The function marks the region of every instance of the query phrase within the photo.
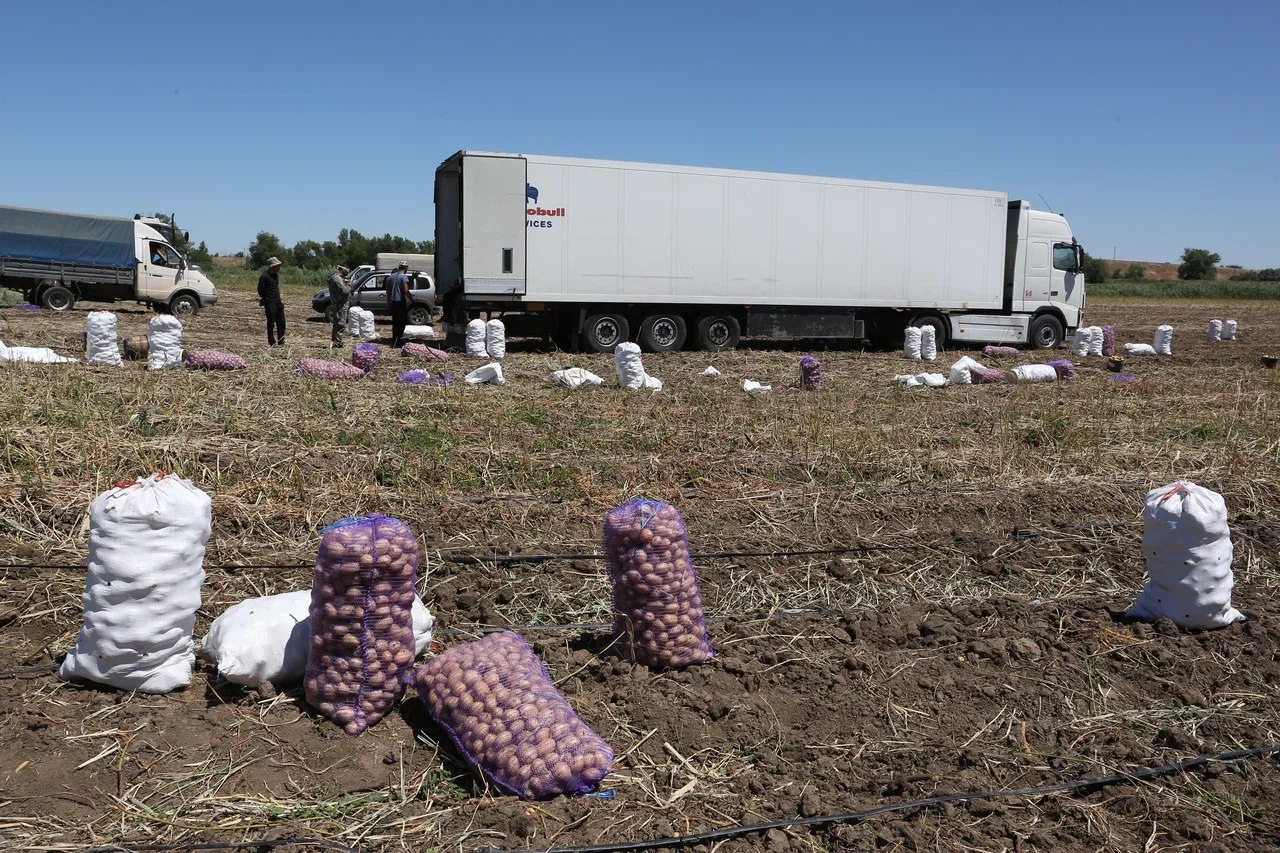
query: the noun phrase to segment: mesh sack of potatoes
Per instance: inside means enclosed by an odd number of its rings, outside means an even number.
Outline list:
[[[690,555],[685,521],[672,505],[639,497],[617,507],[607,514],[604,524],[604,545],[612,586],[614,619],[613,630],[620,653],[628,660],[654,668],[677,668],[707,662],[715,655],[708,638],[699,585]]]
[[[407,342],[401,348],[401,356],[408,358],[415,358],[432,361],[447,361],[449,357],[448,353],[419,342]]]
[[[971,369],[970,372],[973,384],[998,384],[1007,382],[1005,372],[994,368],[977,367]]]
[[[244,358],[236,354],[212,349],[197,349],[185,351],[183,360],[188,368],[215,371],[226,371],[248,369],[248,363]]]
[[[593,791],[612,768],[612,748],[583,722],[555,687],[542,663],[519,634],[503,631],[453,648],[418,667],[414,687],[434,720],[446,731],[463,757],[498,788],[526,799],[541,800],[564,794],[581,794]]]
[[[351,358],[352,365],[366,372],[377,366],[380,356],[380,348],[375,344],[365,342],[356,344],[353,348]]]
[[[345,379],[362,378],[366,376],[366,372],[359,368],[341,361],[305,357],[300,359],[293,372],[299,376],[307,376],[328,379]]]
[[[800,387],[805,390],[821,391],[823,383],[823,374],[820,362],[810,354],[806,354],[800,361]]]
[[[1103,335],[1101,353],[1103,357],[1109,357],[1115,354],[1116,345],[1115,334],[1115,330],[1113,325],[1105,325],[1101,327]]]
[[[987,345],[982,349],[983,354],[989,357],[1016,357],[1021,355],[1021,351],[1015,347],[999,345]]]
[[[415,650],[412,613],[420,551],[414,532],[398,519],[376,515],[347,518],[324,529],[314,572],[310,612],[311,634],[304,685],[307,702],[355,736],[382,719],[401,696],[410,674]]]
[[[1074,381],[1077,376],[1076,366],[1069,360],[1065,359],[1061,359],[1047,362],[1048,366],[1052,367],[1057,375],[1058,381]]]

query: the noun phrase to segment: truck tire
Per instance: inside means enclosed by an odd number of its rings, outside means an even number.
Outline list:
[[[618,344],[630,340],[630,327],[626,318],[618,314],[595,314],[587,317],[582,332],[582,340],[587,351],[598,353],[612,353]]]
[[[663,353],[682,350],[687,337],[687,323],[682,315],[675,313],[657,313],[648,316],[642,321],[639,332],[639,343],[644,350],[651,353]]]
[[[75,304],[75,296],[70,290],[62,286],[53,286],[45,290],[40,298],[44,307],[52,311],[61,312],[70,310]]]
[[[1028,329],[1028,343],[1032,348],[1043,349],[1055,349],[1061,345],[1065,337],[1064,325],[1054,316],[1045,314],[1033,319]]]
[[[711,352],[721,352],[735,349],[740,341],[740,324],[735,316],[728,314],[710,314],[701,318],[697,325],[696,342],[699,349]]]
[[[200,309],[199,299],[195,295],[188,293],[179,293],[171,298],[169,305],[169,310],[173,315],[181,317],[192,317],[198,314]]]
[[[428,325],[432,316],[432,310],[426,306],[420,305],[413,305],[407,313],[407,320],[409,325]]]
[[[931,326],[935,329],[936,345],[938,350],[944,349],[949,339],[949,331],[950,327],[948,321],[939,314],[931,313],[924,313],[913,316],[910,325],[915,327],[922,328],[926,326]]]

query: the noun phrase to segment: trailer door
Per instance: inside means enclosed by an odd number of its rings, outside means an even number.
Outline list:
[[[463,251],[462,266],[464,285],[466,294],[521,296],[526,292],[526,160],[519,157],[466,156],[462,173],[462,235]]]

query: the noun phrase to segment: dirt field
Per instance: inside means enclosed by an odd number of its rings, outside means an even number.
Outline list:
[[[255,300],[238,294],[187,324],[186,345],[225,348],[247,356],[251,370],[232,374],[21,366],[0,368],[0,565],[0,838],[10,850],[78,850],[111,844],[230,843],[248,839],[322,838],[359,851],[504,848],[636,842],[748,823],[849,812],[958,792],[1019,789],[1137,770],[1198,756],[1280,743],[1280,603],[1277,378],[1258,359],[1279,349],[1280,304],[1090,302],[1090,322],[1116,324],[1119,341],[1148,341],[1161,321],[1176,325],[1173,358],[1129,361],[1137,381],[1119,384],[1092,359],[1072,384],[898,390],[889,380],[910,368],[899,353],[819,350],[828,385],[820,395],[796,389],[798,347],[645,358],[667,387],[656,396],[550,387],[550,370],[580,365],[612,380],[611,358],[547,353],[513,342],[504,387],[415,388],[394,382],[403,360],[388,349],[374,379],[335,384],[290,375],[300,355],[326,355],[327,331],[300,297],[290,297],[288,351],[267,349]],[[130,695],[60,682],[46,671],[74,642],[80,624],[89,501],[115,481],[160,469],[183,474],[213,496],[214,518],[197,640],[223,609],[247,596],[309,588],[320,526],[361,511],[398,515],[419,531],[427,551],[418,589],[438,619],[440,648],[468,640],[490,626],[515,627],[531,641],[566,697],[618,755],[605,797],[526,803],[487,791],[464,769],[410,692],[396,713],[356,740],[306,707],[299,689],[240,691],[201,663],[190,689],[165,696]],[[1280,763],[1272,756],[1060,794],[939,804],[841,824],[780,829],[695,845],[694,850],[1236,851],[1280,848]],[[751,552],[696,560],[717,662],[682,672],[655,673],[608,656],[609,589],[598,554],[604,512],[638,493],[672,502],[686,514],[694,553]],[[1142,585],[1141,506],[1146,490],[1185,477],[1225,494],[1233,528],[1237,604],[1251,621],[1208,634],[1120,619]],[[78,353],[85,316],[3,310],[0,340]],[[1209,317],[1238,318],[1243,340],[1210,345],[1203,337]],[[121,307],[121,335],[144,334],[148,314]],[[744,377],[774,384],[774,393],[752,399],[739,390]],[[494,560],[511,554],[559,554],[557,559]],[[710,363],[725,374],[716,380],[698,375]]]

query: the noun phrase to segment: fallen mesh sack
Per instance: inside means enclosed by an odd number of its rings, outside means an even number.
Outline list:
[[[468,385],[487,384],[504,385],[505,381],[501,365],[496,362],[492,362],[476,369],[467,374],[463,381]]]
[[[500,360],[505,357],[506,349],[505,326],[501,320],[495,318],[488,321],[485,325],[485,349],[490,358]]]
[[[948,378],[949,384],[968,385],[973,383],[971,371],[985,367],[969,356],[962,356],[949,369]]]
[[[904,332],[904,357],[908,360],[921,360],[921,347],[922,333],[919,327],[911,326],[907,326]]]
[[[643,366],[639,346],[633,342],[622,342],[617,345],[614,352],[615,368],[619,384],[623,387],[633,391],[643,388],[654,390],[661,390],[662,385],[661,381],[647,374]]]
[[[402,333],[402,338],[406,339],[413,338],[430,338],[434,336],[434,329],[428,325],[406,325]]]
[[[77,359],[61,356],[52,349],[45,347],[8,347],[0,340],[0,363],[23,363],[40,364],[75,363]]]
[[[164,693],[189,685],[194,657],[193,634],[196,612],[200,605],[205,547],[211,532],[211,498],[182,477],[158,474],[118,486],[99,495],[91,504],[83,623],[75,644],[60,666],[59,676],[65,680],[84,679],[131,691]]]
[[[1153,356],[1157,354],[1155,349],[1151,344],[1131,343],[1125,343],[1123,347],[1126,354],[1135,355],[1149,355]]]
[[[1230,605],[1234,579],[1231,566],[1233,551],[1224,498],[1219,494],[1184,480],[1149,491],[1145,499],[1143,541],[1148,580],[1129,612],[1130,617],[1148,620],[1167,618],[1185,628],[1220,628],[1246,618]]]
[[[911,375],[896,375],[892,380],[897,384],[907,387],[944,387],[947,383],[947,378],[939,373],[926,373]]]
[[[1115,355],[1115,335],[1114,326],[1105,324],[1102,328],[1103,337],[1102,352],[1102,356],[1107,357]]]
[[[91,366],[122,366],[123,364],[117,332],[117,316],[109,311],[95,310],[88,313],[86,320],[86,353],[85,364]]]
[[[806,354],[801,359],[799,364],[800,374],[800,386],[803,390],[818,391],[822,390],[823,382],[823,372],[820,362],[810,354]]]
[[[1006,382],[1006,377],[1003,371],[992,368],[971,368],[970,373],[974,384],[998,384]]]
[[[486,347],[486,325],[484,321],[477,318],[470,321],[466,327],[465,336],[465,352],[468,357],[475,358],[488,358],[488,353]]]
[[[1222,341],[1223,324],[1222,320],[1218,319],[1210,319],[1208,326],[1207,336],[1209,341]]]
[[[1238,324],[1236,320],[1232,319],[1228,319],[1224,321],[1222,336],[1223,340],[1234,340],[1237,338]]]
[[[1021,355],[1021,351],[1015,347],[996,345],[987,345],[982,349],[983,354],[989,357],[1016,357]]]
[[[638,497],[609,511],[604,523],[604,547],[612,587],[613,633],[619,653],[630,661],[654,668],[678,668],[710,661],[715,653],[708,639],[700,591],[688,544],[687,529],[680,513],[672,505]]]
[[[920,351],[922,359],[932,361],[937,358],[936,329],[931,325],[921,326],[921,338]]]
[[[1047,364],[1034,364],[1020,366],[1013,369],[1011,373],[1013,381],[1020,383],[1040,383],[1057,381],[1058,374],[1054,367]]]
[[[248,362],[242,357],[235,354],[217,350],[207,349],[187,350],[183,358],[184,364],[191,369],[215,371],[226,371],[248,369]]]
[[[1059,381],[1074,381],[1077,376],[1075,365],[1071,361],[1064,359],[1047,362],[1048,366],[1052,367],[1055,371]]]
[[[520,635],[503,631],[450,649],[418,667],[414,687],[432,718],[444,729],[463,758],[497,788],[526,799],[541,800],[564,794],[585,794],[595,789],[612,768],[613,750],[581,720],[554,685],[545,667]]]
[[[383,515],[349,517],[325,528],[316,561],[310,605],[311,637],[304,682],[306,701],[354,737],[381,720],[401,696],[410,674],[415,650],[412,611],[420,552],[416,536],[403,522]]]
[[[595,374],[583,368],[575,368],[577,367],[554,371],[551,375],[551,381],[571,389],[576,389],[584,385],[602,386],[604,380]]]
[[[1174,331],[1172,325],[1160,325],[1156,330],[1153,347],[1158,355],[1167,356],[1172,356],[1171,344]]]
[[[182,348],[181,343],[183,327],[177,317],[167,314],[159,314],[151,319],[148,326],[148,346],[147,365],[149,370],[164,369],[182,365]]]
[[[432,361],[447,361],[449,357],[448,353],[421,343],[415,342],[407,342],[401,348],[401,356],[416,358]]]
[[[275,686],[285,686],[299,682],[304,678],[310,644],[310,620],[311,590],[300,591],[247,599],[229,607],[214,620],[201,646],[200,656],[215,665],[223,678],[233,683],[253,687],[269,681]],[[431,640],[434,619],[416,594],[412,602],[412,615],[415,657],[423,652]]]
[[[1099,357],[1103,356],[1104,336],[1103,328],[1096,326],[1089,327],[1090,335],[1090,339],[1088,349],[1088,355],[1092,357]]]
[[[354,344],[351,357],[351,364],[366,373],[375,368],[380,360],[380,349],[376,344],[365,342]]]
[[[300,359],[293,371],[294,375],[330,379],[355,379],[367,377],[367,373],[358,367],[339,361],[305,357]]]
[[[1075,357],[1087,357],[1090,345],[1092,341],[1092,334],[1091,327],[1078,327],[1072,337],[1071,355]]]

